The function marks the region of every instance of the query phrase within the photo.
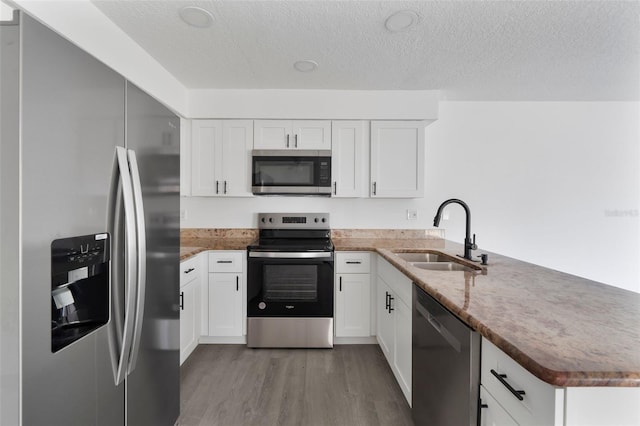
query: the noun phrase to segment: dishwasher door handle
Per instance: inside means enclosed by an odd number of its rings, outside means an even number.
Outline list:
[[[447,342],[454,349],[459,353],[461,352],[461,344],[457,338],[445,327],[428,311],[420,304],[416,304],[416,310]]]

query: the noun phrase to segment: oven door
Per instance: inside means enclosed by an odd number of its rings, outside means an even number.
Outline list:
[[[271,252],[256,252],[250,251],[248,255],[247,306],[248,317],[333,317],[333,295],[334,281],[333,252],[307,252],[293,253]]]

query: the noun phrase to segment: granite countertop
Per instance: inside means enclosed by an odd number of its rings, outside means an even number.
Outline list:
[[[246,250],[247,246],[253,242],[254,238],[245,238],[195,238],[181,241],[180,256],[181,261],[185,260],[203,251],[210,250]]]
[[[477,272],[423,270],[412,266],[393,253],[426,250],[437,250],[451,255],[462,254],[463,246],[440,238],[413,238],[409,235],[398,239],[382,233],[379,238],[363,238],[347,233],[339,233],[332,238],[337,251],[374,251],[383,257],[472,328],[496,345],[534,375],[551,385],[571,387],[602,386],[640,387],[640,294],[624,290],[479,249],[474,254],[489,253],[489,262],[483,271]],[[188,234],[181,240],[181,261],[204,250],[244,250],[257,236],[246,230],[240,234],[215,234],[197,237]]]
[[[411,266],[393,252],[410,252],[419,249],[433,249],[455,255],[464,252],[461,244],[441,240],[333,239],[337,250],[361,250],[377,252],[463,321],[501,349],[534,375],[547,383],[558,386],[640,386],[640,294],[606,285],[478,249],[474,254],[489,253],[489,262],[484,271],[476,272],[424,270]]]

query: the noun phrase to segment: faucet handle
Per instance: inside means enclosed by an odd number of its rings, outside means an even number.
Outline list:
[[[476,235],[475,232],[473,235],[473,239],[471,245],[471,250],[476,250],[477,248],[476,239]]]

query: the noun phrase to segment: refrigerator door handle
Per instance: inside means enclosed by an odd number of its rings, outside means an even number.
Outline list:
[[[146,282],[146,243],[145,220],[143,204],[142,189],[137,161],[135,151],[128,149],[128,157],[131,174],[133,193],[133,198],[135,209],[135,221],[137,234],[137,290],[133,339],[131,354],[129,362],[128,373],[133,372],[136,366],[140,345],[144,315]]]
[[[122,383],[126,375],[134,330],[133,315],[135,311],[135,282],[137,271],[135,259],[136,249],[136,233],[134,217],[134,204],[132,186],[126,150],[122,147],[116,147],[116,153],[109,204],[109,229],[115,246],[120,246],[119,213],[120,204],[124,205],[124,218],[125,234],[124,248],[125,256],[124,263],[126,295],[124,299],[125,305],[123,325],[112,317],[109,325],[109,339],[114,377],[116,386]],[[120,298],[111,296],[117,314],[121,313]],[[117,280],[121,277],[112,275],[112,287],[117,287]],[[121,330],[114,329],[120,325],[124,328]],[[118,296],[118,291],[113,292]]]

